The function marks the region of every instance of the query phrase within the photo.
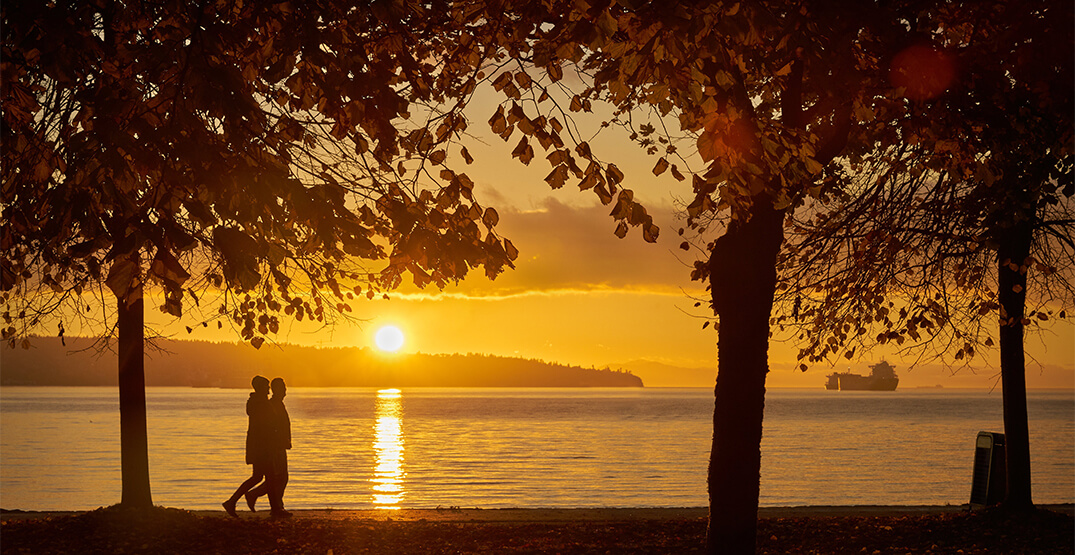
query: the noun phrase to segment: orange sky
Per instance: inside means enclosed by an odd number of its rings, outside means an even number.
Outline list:
[[[678,250],[674,234],[664,231],[657,245],[647,244],[634,234],[621,241],[612,235],[606,207],[569,207],[552,197],[537,210],[501,210],[501,230],[523,251],[515,269],[492,282],[479,275],[445,291],[403,292],[369,303],[372,320],[363,330],[336,330],[333,341],[371,345],[371,335],[380,325],[392,323],[401,327],[409,338],[404,352],[470,352],[533,358],[598,367],[645,359],[678,366],[716,368],[716,333],[702,327],[708,308],[694,308],[695,298],[705,297],[700,284],[688,281],[690,254]],[[885,349],[836,366],[841,370],[849,366],[865,374],[867,365],[883,357],[898,367],[904,386],[989,387],[996,381],[997,350],[981,352],[974,366],[979,370],[961,369],[953,376],[949,369],[922,365],[907,373],[906,368],[915,362]],[[1069,323],[1028,339],[1028,352],[1045,366],[1028,365],[1029,387],[1075,387],[1073,336],[1075,328]],[[830,367],[821,364],[805,374],[794,369],[797,346],[775,341],[771,348],[770,386],[819,387]],[[694,385],[711,386],[713,376],[695,381]],[[645,376],[648,385],[660,385],[659,377]]]
[[[516,268],[491,281],[479,271],[458,285],[442,291],[405,287],[386,300],[364,301],[356,305],[356,316],[370,320],[360,327],[346,325],[315,331],[302,324],[284,324],[279,341],[305,344],[373,346],[373,335],[382,324],[397,324],[407,336],[402,352],[445,353],[476,353],[533,358],[578,365],[615,368],[630,361],[649,360],[686,368],[716,368],[716,333],[701,327],[708,309],[693,307],[696,298],[705,297],[701,284],[689,282],[690,265],[696,253],[680,251],[673,199],[687,197],[690,187],[665,175],[657,179],[650,171],[655,158],[635,155],[613,160],[627,173],[626,187],[634,189],[662,229],[657,244],[645,244],[636,228],[624,239],[615,238],[608,207],[599,205],[591,192],[581,193],[570,186],[552,192],[543,181],[548,166],[537,158],[528,169],[510,158],[511,145],[494,138],[488,145],[468,147],[478,161],[466,170],[476,183],[475,195],[483,205],[496,207],[500,215],[499,233],[511,239],[521,252]],[[867,373],[869,365],[883,357],[897,367],[903,386],[990,387],[996,383],[998,359],[996,349],[979,353],[971,367],[953,371],[933,365],[919,365],[890,350],[878,350],[853,361],[842,360],[835,367]],[[1075,387],[1075,327],[1069,322],[1028,340],[1028,353],[1041,364],[1028,363],[1028,387]],[[772,387],[821,387],[832,366],[818,365],[805,374],[794,369],[796,346],[774,341],[769,355],[772,369],[768,382]],[[714,371],[693,373],[686,383],[707,387],[713,384]],[[684,385],[667,375],[642,375],[648,385]],[[178,338],[219,339],[209,330],[198,329],[193,335],[177,334]]]
[[[706,297],[701,284],[689,281],[690,266],[698,253],[680,251],[675,207],[691,196],[690,181],[676,182],[668,172],[656,178],[651,171],[657,157],[646,155],[613,128],[590,143],[596,155],[616,164],[626,174],[625,187],[632,189],[662,229],[657,244],[645,244],[638,229],[632,229],[625,239],[615,237],[609,206],[600,205],[591,191],[580,192],[571,184],[553,192],[543,180],[550,169],[540,153],[528,168],[510,157],[518,136],[506,143],[496,136],[481,135],[493,110],[487,98],[478,97],[469,110],[470,132],[478,135],[466,144],[476,162],[465,170],[475,183],[475,196],[483,206],[494,206],[500,214],[499,233],[511,240],[521,252],[515,269],[490,282],[479,270],[462,283],[442,291],[404,287],[388,300],[359,301],[353,315],[368,320],[360,326],[345,324],[317,330],[304,323],[284,322],[278,342],[335,346],[373,346],[374,332],[384,324],[396,324],[407,336],[401,352],[446,353],[475,353],[532,358],[575,365],[617,368],[631,361],[648,360],[685,368],[710,368],[676,378],[658,373],[642,376],[648,385],[713,385],[716,362],[716,333],[702,327],[708,308],[693,308],[696,298]],[[955,373],[939,366],[921,365],[892,351],[879,349],[851,362],[842,359],[835,368],[868,372],[868,365],[884,357],[897,367],[903,387],[942,385],[946,387],[990,387],[996,383],[998,359],[996,350],[980,352],[974,361],[975,370],[964,368]],[[1028,340],[1028,386],[1075,388],[1075,327],[1070,320]],[[770,387],[821,387],[832,366],[818,365],[805,374],[794,370],[796,346],[776,341],[770,349]],[[190,322],[169,323],[147,303],[147,320],[176,338],[237,340],[238,334],[228,329],[200,328],[188,336],[182,328]],[[590,116],[579,121],[595,130],[599,120]],[[85,329],[83,336],[101,332]],[[69,327],[70,336],[81,333]]]
[[[658,157],[648,156],[618,133],[607,131],[591,144],[595,153],[618,165],[626,175],[624,187],[632,189],[662,229],[657,244],[647,244],[635,228],[623,240],[614,236],[610,208],[599,204],[592,192],[580,192],[572,184],[553,192],[543,181],[549,165],[538,155],[528,168],[509,156],[517,137],[505,143],[495,136],[467,147],[478,162],[466,169],[476,184],[475,195],[483,204],[495,206],[502,217],[497,229],[521,250],[515,268],[491,282],[479,274],[446,291],[401,291],[390,300],[371,302],[372,323],[363,330],[335,332],[335,340],[370,344],[373,331],[383,323],[396,323],[409,335],[405,352],[470,352],[527,357],[587,366],[611,366],[642,359],[688,368],[713,368],[712,373],[693,373],[692,385],[712,387],[716,363],[716,335],[711,327],[703,330],[704,317],[712,315],[705,306],[694,308],[695,301],[706,297],[703,285],[689,280],[690,267],[698,253],[681,251],[676,230],[684,224],[674,207],[691,196],[690,181],[676,182],[668,173],[656,178],[651,171]],[[898,367],[903,386],[990,387],[996,383],[999,361],[996,350],[980,352],[972,367],[954,371],[935,365],[920,365],[889,350],[878,350],[852,362],[842,359],[835,368],[868,372],[868,365],[883,357]],[[1027,340],[1028,354],[1041,365],[1028,361],[1028,386],[1075,388],[1075,325],[1069,320]],[[795,370],[797,346],[774,341],[770,351],[771,373],[767,382],[772,386],[820,387],[832,367],[820,364],[806,373]],[[472,132],[479,132],[492,111],[478,103],[470,115]],[[664,385],[664,376],[644,375],[647,385]]]

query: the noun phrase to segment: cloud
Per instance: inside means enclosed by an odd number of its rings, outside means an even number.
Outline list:
[[[588,286],[552,289],[484,289],[468,291],[450,290],[430,292],[389,293],[389,298],[410,301],[466,300],[483,301],[491,301],[514,300],[528,298],[562,298],[580,295],[607,294],[649,296],[663,296],[684,299],[689,292],[678,288],[654,286],[645,287],[639,286],[613,287],[602,284],[593,284]]]
[[[678,249],[678,238],[672,229],[673,211],[669,204],[649,207],[663,234],[656,244],[645,243],[639,229],[633,229],[623,240],[614,236],[615,222],[609,215],[611,207],[599,205],[578,207],[567,205],[550,196],[529,210],[507,206],[501,209],[497,232],[510,240],[521,251],[514,270],[509,270],[491,282],[478,276],[467,279],[451,289],[451,293],[475,297],[583,291],[643,291],[661,294],[683,294],[684,290],[699,292],[703,286],[689,279],[693,255]],[[416,291],[403,291],[410,295]]]

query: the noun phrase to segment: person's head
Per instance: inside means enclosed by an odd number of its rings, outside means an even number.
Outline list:
[[[283,398],[286,394],[286,387],[285,383],[283,379],[278,377],[271,380],[271,389],[273,393],[273,398]]]
[[[262,394],[267,395],[270,389],[270,383],[268,379],[262,376],[258,375],[252,378],[251,384],[255,392]]]

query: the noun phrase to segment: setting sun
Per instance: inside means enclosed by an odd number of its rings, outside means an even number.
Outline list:
[[[378,348],[387,352],[394,352],[399,350],[404,344],[404,334],[398,327],[390,325],[381,327],[376,333],[374,339]]]

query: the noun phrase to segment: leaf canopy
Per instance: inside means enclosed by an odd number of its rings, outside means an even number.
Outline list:
[[[206,287],[223,287],[239,301],[221,303],[220,313],[241,325],[246,340],[277,326],[279,312],[324,318],[326,303],[347,312],[352,294],[394,288],[408,272],[419,285],[443,285],[481,267],[491,278],[510,265],[516,251],[493,231],[497,218],[476,203],[470,178],[448,168],[444,148],[459,139],[467,126],[460,110],[474,88],[474,72],[487,56],[467,34],[459,6],[415,1],[373,2],[367,10],[344,3],[221,2],[7,3],[3,5],[3,184],[0,288],[7,300],[36,298],[31,292],[48,283],[61,296],[103,281],[122,299],[143,282],[162,287],[167,300],[161,309],[176,316]]]

